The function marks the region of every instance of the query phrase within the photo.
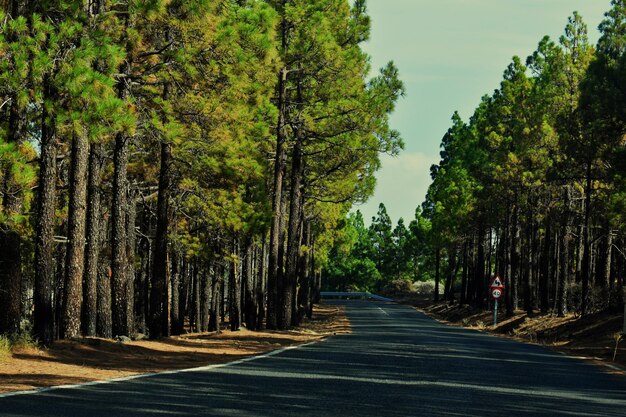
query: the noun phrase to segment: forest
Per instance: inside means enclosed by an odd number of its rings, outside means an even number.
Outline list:
[[[0,336],[10,338],[27,333],[42,345],[82,336],[112,337],[146,335],[153,339],[189,331],[218,331],[224,322],[232,329],[282,329],[299,325],[319,296],[321,273],[350,208],[372,195],[380,154],[397,154],[404,145],[398,132],[391,128],[388,118],[405,89],[392,62],[374,74],[362,45],[369,38],[370,20],[363,0],[0,0]]]
[[[609,310],[619,311],[624,304],[626,261],[626,93],[626,0],[613,0],[599,27],[600,36],[596,46],[589,42],[588,29],[581,16],[575,12],[568,19],[563,35],[557,41],[545,36],[526,60],[516,56],[505,70],[499,88],[483,97],[468,121],[464,121],[457,112],[441,143],[441,162],[431,167],[432,180],[425,201],[407,227],[402,218],[394,229],[383,204],[367,228],[360,213],[352,213],[343,223],[343,234],[331,251],[329,266],[325,271],[330,284],[336,286],[380,290],[394,280],[418,281],[435,280],[434,298],[484,308],[489,304],[488,284],[498,274],[506,286],[503,307],[510,316],[519,308],[529,312],[587,315],[594,312]]]

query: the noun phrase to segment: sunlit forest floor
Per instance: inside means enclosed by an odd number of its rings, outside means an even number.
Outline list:
[[[540,344],[573,356],[597,362],[609,366],[610,372],[620,373],[626,375],[626,340],[620,339],[623,315],[606,312],[592,314],[582,317],[572,314],[562,317],[550,314],[543,315],[538,313],[529,316],[525,311],[518,311],[511,317],[506,317],[504,312],[500,310],[497,327],[493,327],[493,311],[486,311],[466,306],[452,305],[442,302],[434,304],[429,300],[412,300],[411,304],[421,311],[438,320],[447,324],[469,328],[530,343]]]
[[[72,341],[61,341],[46,349],[27,348],[15,352],[10,356],[0,360],[0,392],[18,391],[51,386],[80,383],[169,370],[189,368],[228,362],[282,348],[318,340],[337,333],[350,332],[350,324],[341,306],[315,305],[313,319],[304,321],[301,327],[293,330],[251,332],[243,328],[235,333],[224,329],[220,334],[210,333],[192,333],[163,339],[156,341],[142,340],[123,342],[97,338],[88,338]]]

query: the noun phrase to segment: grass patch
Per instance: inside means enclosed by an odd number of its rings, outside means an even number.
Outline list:
[[[34,349],[38,347],[37,342],[33,338],[30,332],[23,331],[12,338],[11,343],[11,349],[12,351],[28,349]]]
[[[38,344],[32,337],[29,332],[22,332],[11,337],[7,336],[0,336],[0,360],[4,360],[11,357],[14,352],[19,351],[38,348]]]
[[[2,360],[7,358],[11,356],[12,352],[11,346],[11,342],[9,338],[5,336],[0,336],[0,360]]]

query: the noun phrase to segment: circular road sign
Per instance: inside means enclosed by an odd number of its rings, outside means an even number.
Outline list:
[[[492,294],[493,298],[497,300],[498,299],[502,296],[502,292],[503,293],[501,288],[496,288],[492,289]]]

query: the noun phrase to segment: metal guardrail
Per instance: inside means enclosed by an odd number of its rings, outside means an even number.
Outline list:
[[[340,298],[353,299],[370,299],[378,301],[388,302],[392,302],[393,300],[388,298],[382,297],[375,294],[372,294],[368,292],[321,292],[320,295],[323,298],[331,299],[332,298],[337,298],[342,299]]]

